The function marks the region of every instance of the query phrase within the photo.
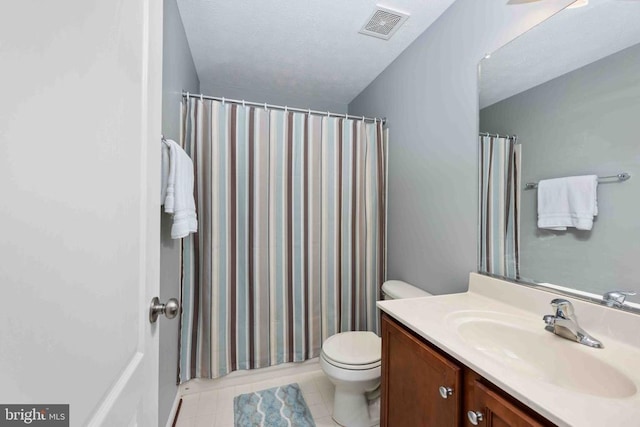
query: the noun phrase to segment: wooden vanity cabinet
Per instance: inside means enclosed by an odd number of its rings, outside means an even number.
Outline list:
[[[382,377],[381,426],[398,427],[426,427],[430,426],[445,427],[456,427],[460,425],[460,409],[462,401],[462,394],[457,392],[462,386],[462,370],[460,366],[438,352],[419,338],[386,316],[382,318]],[[451,390],[450,395],[445,392],[446,398],[440,396],[440,387]]]
[[[382,376],[381,427],[473,427],[468,415],[469,411],[480,413],[482,418],[476,425],[487,427],[537,427],[554,425],[501,390],[472,370],[437,349],[420,337],[383,313],[382,318]]]

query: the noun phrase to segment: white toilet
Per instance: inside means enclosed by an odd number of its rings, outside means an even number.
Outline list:
[[[335,386],[333,418],[338,424],[347,427],[370,427],[379,423],[379,410],[374,414],[369,414],[369,398],[377,397],[378,393],[371,393],[379,388],[381,372],[381,338],[372,332],[355,331],[339,333],[328,338],[324,341],[319,359],[321,368]],[[384,299],[412,298],[432,295],[403,281],[392,280],[384,283],[382,287]]]

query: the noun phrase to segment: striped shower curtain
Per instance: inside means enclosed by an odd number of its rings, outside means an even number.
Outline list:
[[[182,382],[194,378],[215,378],[236,370],[260,368],[287,362],[299,362],[318,356],[323,340],[338,332],[352,330],[379,330],[376,304],[384,278],[385,194],[385,153],[382,124],[251,107],[192,98],[183,102],[182,140],[195,165],[199,233],[183,241],[183,269],[180,378]]]
[[[520,230],[519,226],[521,169],[521,149],[515,138],[507,138],[488,136],[480,136],[479,141],[480,146],[479,189],[480,198],[479,233],[479,271],[507,278],[516,279],[520,277],[519,266],[519,244]]]

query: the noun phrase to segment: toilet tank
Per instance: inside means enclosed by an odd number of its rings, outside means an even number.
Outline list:
[[[390,280],[383,283],[382,288],[384,300],[423,297],[429,296],[433,295],[406,282],[398,280]]]

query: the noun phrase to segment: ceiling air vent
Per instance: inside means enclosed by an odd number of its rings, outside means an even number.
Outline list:
[[[387,40],[391,37],[404,22],[408,19],[409,15],[404,13],[378,6],[376,8],[369,18],[367,22],[362,28],[359,33]]]

